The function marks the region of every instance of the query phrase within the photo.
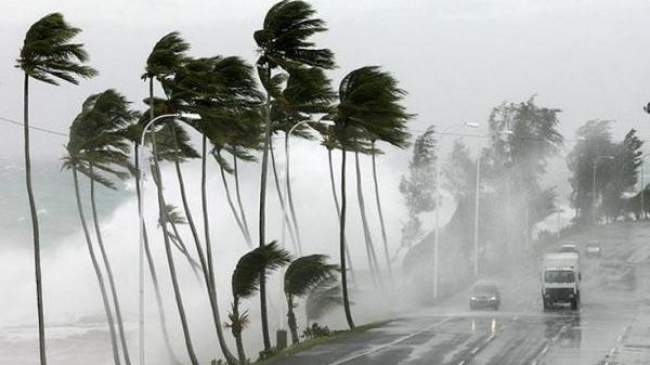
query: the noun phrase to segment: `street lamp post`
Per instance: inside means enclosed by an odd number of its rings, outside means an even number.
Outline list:
[[[641,178],[640,176],[641,184],[641,193],[640,197],[641,203],[641,215],[640,213],[641,220],[645,220],[646,216],[645,211],[645,177],[644,179],[645,171],[645,167],[644,167],[646,156],[647,158],[650,154],[644,154],[641,158]]]
[[[597,168],[599,161],[605,159],[613,161],[614,157],[610,155],[601,155],[596,158],[593,163],[592,186],[592,219],[594,223],[597,223],[597,215],[596,211],[597,207],[597,200],[596,195],[597,191],[596,186],[596,176]]]
[[[144,190],[142,169],[143,167],[143,153],[140,153],[138,162],[140,167],[137,172],[138,176],[138,187],[141,193],[141,198],[138,202],[139,228],[140,237],[139,252],[139,339],[139,355],[140,365],[144,365],[145,360],[144,351],[144,264],[144,212]],[[167,118],[183,118],[197,120],[202,118],[198,114],[186,113],[176,113],[172,114],[164,114],[150,120],[144,127],[141,133],[140,140],[140,146],[144,146],[144,142],[145,136],[148,130],[157,121]]]

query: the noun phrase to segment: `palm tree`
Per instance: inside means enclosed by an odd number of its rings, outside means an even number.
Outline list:
[[[201,115],[201,120],[189,124],[202,134],[201,167],[201,189],[205,247],[205,257],[201,261],[210,297],[213,315],[221,348],[228,362],[233,364],[234,358],[227,348],[222,331],[218,307],[212,249],[209,231],[209,222],[207,200],[207,169],[208,141],[217,146],[223,145],[231,128],[239,122],[242,114],[249,112],[249,108],[259,104],[260,98],[252,73],[252,67],[237,57],[218,57],[187,59],[174,75],[173,79],[164,81],[163,85],[168,91],[170,104],[181,110],[190,111]],[[201,249],[197,239],[197,251]]]
[[[296,317],[293,309],[297,306],[295,299],[305,296],[324,282],[334,280],[334,274],[338,269],[337,265],[326,264],[327,256],[316,254],[301,257],[293,261],[288,267],[285,273],[284,280],[284,289],[288,307],[288,325],[291,332],[292,340],[293,345],[299,342]]]
[[[273,70],[279,67],[286,70],[291,66],[298,67],[304,65],[329,69],[334,68],[333,53],[327,49],[316,49],[309,39],[312,35],[326,31],[325,21],[314,17],[315,11],[309,4],[301,0],[283,0],[272,6],[267,13],[263,22],[263,27],[253,34],[260,53],[257,63],[258,76],[266,92],[266,100],[264,114],[265,129],[264,134],[264,144],[262,156],[259,219],[259,245],[263,246],[266,242],[265,231],[265,217],[266,187],[269,146],[271,142],[271,99],[278,97],[278,90],[272,86]],[[265,350],[269,350],[271,346],[268,324],[264,275],[262,274],[260,280],[260,302],[263,340]]]
[[[233,298],[232,309],[229,315],[230,322],[228,324],[235,339],[239,358],[239,363],[243,365],[247,363],[242,338],[242,332],[248,322],[248,316],[247,311],[240,311],[240,304],[241,300],[252,297],[260,288],[261,278],[271,272],[284,266],[290,262],[290,254],[277,246],[277,242],[274,241],[266,245],[260,246],[250,251],[240,258],[233,273],[231,282]]]
[[[385,258],[389,276],[389,277],[392,282],[393,278],[391,265],[391,261],[388,247],[388,243],[385,224],[380,197],[378,180],[377,175],[376,158],[376,154],[381,153],[376,147],[376,140],[371,138],[371,150],[370,152],[372,160],[372,168],[374,187],[376,204],[380,225]]]
[[[117,325],[124,358],[126,365],[131,364],[119,299],[112,269],[102,235],[97,212],[95,188],[95,183],[99,183],[105,187],[115,189],[114,184],[106,175],[119,179],[126,179],[130,167],[129,144],[121,132],[131,121],[137,118],[137,114],[129,109],[129,104],[124,97],[114,90],[110,89],[98,94],[93,95],[86,100],[84,107],[83,117],[76,121],[80,125],[74,126],[80,129],[78,133],[80,138],[84,138],[86,155],[84,155],[87,168],[79,170],[90,179],[90,196],[93,222],[97,241],[107,276],[115,312]],[[127,171],[121,171],[115,168],[121,168]]]
[[[40,254],[40,235],[36,204],[32,186],[29,129],[29,79],[32,78],[53,85],[58,85],[58,79],[78,85],[78,78],[90,78],[98,74],[94,69],[83,64],[89,58],[81,43],[69,43],[81,30],[66,23],[62,15],[58,13],[52,13],[42,18],[31,26],[26,34],[16,66],[24,72],[24,148],[26,187],[28,196],[32,225],[37,303],[40,365],[45,365],[47,361],[45,339]]]
[[[407,134],[405,124],[412,115],[408,114],[400,102],[405,92],[397,87],[397,81],[389,74],[374,66],[367,66],[355,70],[346,75],[342,80],[339,87],[339,102],[327,117],[335,123],[334,130],[336,141],[342,153],[341,166],[341,204],[340,227],[340,257],[343,303],[347,322],[350,328],[354,328],[347,287],[345,237],[346,210],[347,206],[346,191],[346,150],[357,148],[359,139],[365,135],[370,135],[394,145],[399,145],[405,141]]]
[[[116,365],[120,364],[119,347],[117,340],[117,335],[115,329],[115,325],[107,291],[101,267],[95,253],[84,213],[80,195],[78,173],[78,169],[91,173],[87,164],[87,157],[91,152],[87,151],[85,146],[88,141],[88,135],[83,131],[85,125],[81,123],[82,118],[86,117],[83,111],[75,120],[71,128],[70,139],[66,146],[67,156],[64,157],[64,161],[63,168],[72,169],[77,207],[87,246],[98,283],[107,320],[111,342],[114,361]]]

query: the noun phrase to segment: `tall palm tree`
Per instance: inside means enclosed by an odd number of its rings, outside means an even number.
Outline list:
[[[83,111],[75,120],[71,128],[70,139],[66,146],[67,155],[64,158],[63,168],[72,169],[77,207],[87,246],[93,267],[99,286],[106,317],[107,319],[112,348],[114,364],[121,364],[119,352],[119,348],[113,315],[110,305],[110,301],[102,271],[94,250],[90,233],[86,220],[80,195],[78,173],[78,168],[90,173],[87,163],[86,155],[91,154],[86,149],[85,145],[88,141],[87,133],[81,131],[86,127],[79,121],[86,116]]]
[[[111,265],[104,242],[98,217],[96,202],[95,183],[99,183],[105,187],[115,189],[114,184],[109,177],[120,179],[126,179],[130,167],[129,144],[121,131],[133,120],[137,118],[137,113],[129,109],[129,104],[124,97],[114,90],[110,89],[101,93],[90,96],[84,104],[83,117],[76,120],[79,138],[85,138],[85,162],[88,168],[79,170],[90,179],[90,197],[93,221],[97,242],[108,280],[125,362],[127,365],[131,364],[126,338],[118,293]]]
[[[29,128],[29,79],[32,78],[53,85],[58,85],[58,79],[77,85],[79,78],[91,78],[98,73],[92,68],[83,64],[89,58],[82,44],[70,43],[74,37],[82,31],[78,28],[70,26],[59,13],[52,13],[42,18],[31,26],[26,34],[16,66],[24,72],[24,150],[26,186],[32,224],[34,255],[39,342],[39,353],[41,365],[45,365],[47,362],[45,338],[40,253],[40,235],[36,204],[32,186]]]
[[[240,258],[233,273],[231,282],[233,298],[232,309],[229,315],[230,322],[228,324],[235,339],[239,358],[239,363],[242,365],[247,364],[246,356],[243,345],[242,332],[248,322],[248,316],[247,311],[240,311],[240,304],[241,300],[252,297],[259,290],[262,276],[267,276],[269,272],[273,271],[282,267],[290,262],[290,254],[277,246],[277,242],[274,241],[266,245],[260,246],[250,251]]]
[[[212,250],[212,244],[210,240],[206,178],[207,180],[208,141],[217,147],[223,145],[230,129],[239,122],[242,113],[250,112],[249,108],[259,105],[261,96],[257,90],[251,67],[238,57],[218,57],[187,59],[175,74],[173,79],[163,82],[170,96],[170,103],[180,110],[190,111],[201,115],[201,120],[189,124],[202,134],[201,168],[201,189],[205,247],[205,258],[202,263],[210,297],[213,315],[220,345],[227,361],[233,363],[235,358],[230,353],[224,340],[219,315]]]
[[[381,231],[384,252],[389,278],[392,284],[393,277],[390,257],[386,230],[380,196],[378,180],[377,176],[376,157],[377,154],[382,153],[376,147],[376,140],[371,138],[371,150],[370,152],[372,160],[372,170],[375,194],[375,198]]]
[[[288,267],[284,276],[284,290],[287,301],[288,309],[288,325],[291,332],[292,340],[293,345],[299,342],[296,317],[294,310],[296,307],[295,299],[308,295],[311,291],[326,281],[331,281],[338,269],[338,265],[326,264],[327,256],[316,254],[301,257],[293,261]]]
[[[266,242],[265,231],[265,222],[266,186],[267,177],[269,146],[271,142],[271,99],[278,97],[278,89],[272,86],[273,71],[279,67],[286,70],[292,66],[296,67],[304,65],[329,69],[334,67],[333,53],[328,49],[316,49],[314,43],[309,40],[313,35],[327,30],[324,20],[314,17],[315,11],[309,4],[301,0],[283,0],[272,6],[268,11],[264,19],[262,28],[254,33],[254,38],[261,54],[257,61],[258,76],[266,92],[266,101],[264,111],[264,145],[262,155],[259,220],[259,245],[263,246]],[[265,283],[263,273],[260,279],[260,303],[263,341],[265,350],[269,350],[271,346],[268,324]]]
[[[342,289],[345,317],[350,328],[354,328],[354,322],[352,318],[347,287],[345,237],[346,210],[347,206],[346,191],[346,150],[355,149],[360,138],[366,135],[373,135],[377,138],[394,145],[399,145],[406,140],[407,133],[405,124],[413,115],[408,114],[400,102],[405,92],[397,87],[397,81],[388,73],[375,66],[366,66],[352,71],[343,78],[339,87],[339,102],[327,117],[335,123],[334,130],[336,141],[342,153],[341,164],[341,204],[339,252],[341,269]]]

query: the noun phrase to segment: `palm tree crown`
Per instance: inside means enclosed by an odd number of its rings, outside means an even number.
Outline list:
[[[53,13],[44,17],[30,27],[25,38],[16,67],[21,68],[29,77],[54,85],[58,85],[57,78],[78,85],[78,77],[89,78],[96,75],[97,71],[88,66],[80,64],[88,61],[88,55],[82,44],[70,42],[81,30],[66,23],[61,13]]]

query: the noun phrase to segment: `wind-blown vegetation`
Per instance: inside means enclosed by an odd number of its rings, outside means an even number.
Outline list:
[[[151,280],[163,339],[170,361],[180,364],[170,335],[180,329],[187,358],[192,365],[201,363],[195,348],[196,336],[189,321],[183,271],[178,269],[177,259],[182,256],[205,289],[220,353],[213,354],[215,359],[222,357],[230,365],[247,363],[242,334],[250,318],[242,302],[259,294],[263,346],[262,355],[273,352],[267,308],[267,277],[278,268],[289,265],[284,275],[283,289],[287,304],[287,318],[293,344],[300,343],[298,306],[304,305],[306,317],[305,327],[328,311],[342,306],[350,327],[354,328],[347,274],[352,273],[351,245],[360,245],[346,238],[345,227],[348,206],[346,188],[346,151],[356,153],[357,196],[360,202],[367,257],[374,281],[381,282],[384,269],[390,273],[389,251],[377,177],[376,144],[382,142],[402,148],[408,144],[405,123],[412,117],[401,103],[405,92],[397,87],[397,79],[377,66],[363,67],[347,74],[336,91],[328,74],[335,66],[333,51],[317,46],[313,38],[327,31],[326,23],[306,0],[283,0],[271,6],[253,37],[259,54],[253,66],[238,56],[190,56],[191,45],[176,30],[157,40],[146,60],[142,79],[147,82],[148,94],[140,96],[142,113],[123,95],[112,89],[89,95],[71,125],[63,167],[71,171],[82,230],[99,288],[115,364],[132,364],[133,350],[129,345],[125,312],[112,257],[113,243],[100,218],[98,201],[102,199],[102,189],[122,189],[124,180],[134,178],[137,203],[145,205],[144,183],[152,184],[156,194],[157,222],[148,222],[138,216],[144,260]],[[60,14],[54,12],[30,27],[16,65],[25,73],[25,159],[28,195],[33,224],[41,365],[46,365],[45,331],[40,270],[40,239],[30,170],[28,100],[30,78],[55,85],[61,80],[75,84],[82,78],[92,78],[97,72],[85,64],[88,58],[83,46],[72,41],[81,30],[68,25]],[[309,141],[322,137],[329,159],[329,177],[336,209],[330,212],[339,223],[340,265],[326,263],[326,255],[309,252],[315,249],[304,235],[301,216],[306,206],[294,191],[290,146],[293,136]],[[221,320],[217,282],[224,269],[215,266],[216,245],[233,245],[210,232],[217,223],[211,217],[212,209],[228,209],[245,245],[251,250],[240,259],[231,278],[233,301],[227,324]],[[371,152],[375,195],[387,265],[381,267],[370,232],[373,221],[365,213],[359,156]],[[283,219],[288,229],[293,253],[299,258],[292,262],[286,243],[267,236],[267,178],[270,161]],[[255,241],[241,190],[241,163],[255,164],[260,161],[258,237]],[[209,201],[208,180],[216,176],[225,190],[225,201]],[[156,251],[163,251],[171,288],[168,294],[160,281],[160,263],[155,262]],[[331,153],[341,149],[342,159],[339,203]],[[200,186],[200,220],[190,206],[192,185]],[[193,161],[200,161],[200,180],[189,180],[183,172]],[[223,328],[227,325],[235,340],[237,356],[231,353]],[[168,295],[176,305],[173,320],[166,316],[165,299]],[[181,195],[175,202],[164,188],[175,183]],[[90,202],[93,236],[84,209],[84,201]],[[161,231],[160,243],[147,228],[152,224]],[[85,175],[89,181],[89,195],[85,196],[82,188]],[[282,177],[276,165],[283,156],[285,173]],[[176,177],[172,181],[163,171],[168,164]],[[283,142],[283,149],[274,144],[274,136]]]

